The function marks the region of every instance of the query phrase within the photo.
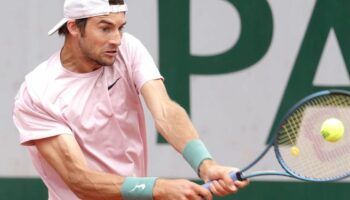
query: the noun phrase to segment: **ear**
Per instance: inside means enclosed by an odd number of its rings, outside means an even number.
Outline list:
[[[80,35],[80,31],[76,24],[75,20],[69,20],[67,23],[67,28],[70,34],[71,35],[75,37],[79,35]]]

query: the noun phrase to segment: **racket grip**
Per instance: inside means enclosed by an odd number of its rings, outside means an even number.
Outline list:
[[[242,178],[242,173],[240,172],[233,172],[235,171],[229,173],[229,174],[232,180],[235,181],[239,180],[240,181],[244,180],[244,178]],[[209,190],[210,185],[212,184],[212,181],[210,181],[206,183],[201,186]]]

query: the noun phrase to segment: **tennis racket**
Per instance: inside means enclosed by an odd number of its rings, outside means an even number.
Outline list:
[[[318,182],[327,182],[339,180],[350,176],[350,93],[340,90],[325,90],[310,95],[301,100],[290,109],[281,121],[276,131],[272,141],[262,153],[250,164],[238,172],[233,172],[230,175],[233,180],[243,180],[254,177],[261,176],[269,176],[273,175],[289,177],[305,181]],[[276,158],[283,170],[279,171],[258,171],[249,173],[245,172],[252,167],[264,157],[272,147],[275,153]],[[344,130],[343,136],[336,141],[331,141],[324,138],[320,131],[322,126],[327,119],[334,119],[339,120]],[[211,182],[208,182],[201,186],[209,189]]]

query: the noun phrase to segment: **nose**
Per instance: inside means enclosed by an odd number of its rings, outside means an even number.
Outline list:
[[[119,30],[115,30],[117,31],[114,31],[114,35],[113,33],[110,40],[110,43],[118,46],[121,44],[122,34],[123,33]]]

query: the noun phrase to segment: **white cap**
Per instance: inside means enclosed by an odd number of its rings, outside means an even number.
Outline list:
[[[126,4],[120,5],[111,5],[109,4],[109,0],[65,0],[64,7],[64,18],[57,23],[48,33],[48,35],[52,35],[54,33],[69,20],[74,19],[79,19],[91,17],[96,16],[107,15],[111,13],[124,12],[128,11]]]

